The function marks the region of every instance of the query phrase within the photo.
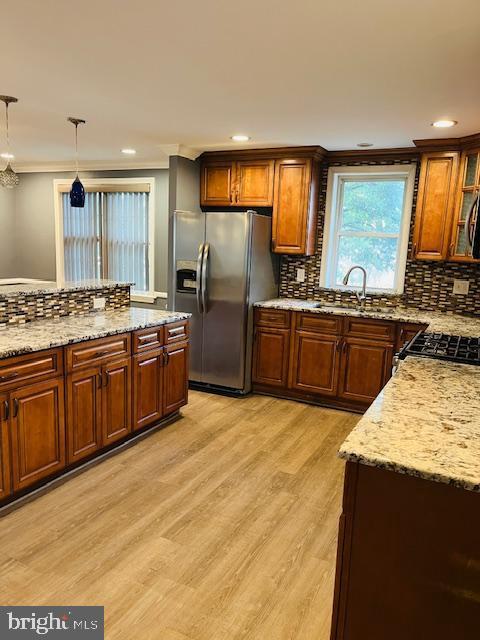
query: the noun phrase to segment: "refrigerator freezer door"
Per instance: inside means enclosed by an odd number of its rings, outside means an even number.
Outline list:
[[[198,278],[201,274],[203,251],[205,240],[205,214],[181,211],[176,211],[173,220],[174,227],[173,232],[174,245],[173,250],[174,265],[172,286],[174,290],[173,310],[191,313],[190,324],[190,379],[197,382],[203,382],[202,346],[203,324],[203,315],[201,311],[201,283]],[[188,292],[179,289],[179,281],[178,274],[180,269],[190,268],[195,279],[195,286]]]
[[[245,383],[247,324],[248,307],[247,302],[251,221],[251,213],[228,213],[206,212],[206,242],[209,246],[207,259],[204,254],[204,303],[205,307],[203,333],[203,381],[209,384],[243,391]]]

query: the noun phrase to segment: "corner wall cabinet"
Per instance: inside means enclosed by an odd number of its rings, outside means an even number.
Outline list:
[[[376,397],[391,376],[393,352],[425,326],[384,320],[327,314],[256,308],[255,313],[255,333],[252,377],[255,391],[363,412]]]
[[[203,154],[201,162],[201,190],[200,199],[202,207],[265,207],[272,208],[272,251],[276,253],[296,255],[312,255],[315,250],[316,228],[318,203],[319,163],[325,152],[319,147],[302,147],[302,148],[258,150],[235,152],[219,152]]]
[[[451,236],[450,260],[460,262],[473,262],[478,263],[479,261],[473,258],[471,254],[471,249],[468,247],[466,235],[466,219],[469,211],[476,197],[480,191],[480,150],[477,149],[462,152],[459,177],[459,184],[454,215],[452,223]],[[474,225],[476,221],[473,217],[470,221],[470,225]]]
[[[188,325],[185,320],[160,326],[83,342],[60,348],[0,360],[0,506],[36,488],[46,481],[124,442],[145,428],[151,427],[177,412],[188,401]]]

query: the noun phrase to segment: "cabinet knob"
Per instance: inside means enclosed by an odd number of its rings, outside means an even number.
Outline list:
[[[9,418],[10,412],[10,408],[8,400],[6,400],[3,402],[4,412],[4,419],[6,422]]]

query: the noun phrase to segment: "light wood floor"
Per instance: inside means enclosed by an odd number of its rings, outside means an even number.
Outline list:
[[[339,444],[360,418],[352,414],[257,395],[241,400],[193,392],[181,420],[0,520],[0,603],[11,605],[105,605],[107,640],[233,640],[237,639],[280,640],[327,640],[329,635],[338,517],[340,510],[344,465],[335,455]]]

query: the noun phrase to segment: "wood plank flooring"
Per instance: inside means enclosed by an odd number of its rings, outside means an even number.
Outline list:
[[[182,419],[0,520],[0,603],[7,605],[105,605],[107,640],[237,640],[328,640],[334,579],[337,528],[341,502],[344,464],[335,456],[338,446],[360,418],[356,415],[258,395],[239,400],[192,391]]]

